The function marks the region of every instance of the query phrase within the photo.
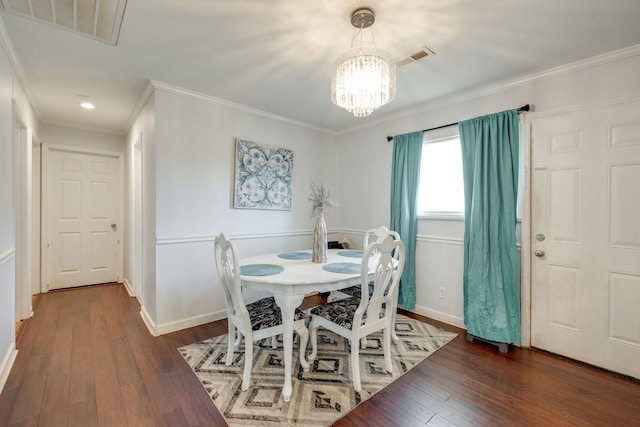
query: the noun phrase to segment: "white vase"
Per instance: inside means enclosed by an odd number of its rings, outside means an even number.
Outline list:
[[[320,213],[316,218],[316,222],[313,237],[314,237],[312,255],[312,261],[318,263],[327,263],[327,231],[326,224],[324,218],[324,214]]]

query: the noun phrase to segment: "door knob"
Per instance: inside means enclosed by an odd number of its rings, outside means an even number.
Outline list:
[[[112,225],[111,223],[111,227],[113,231],[116,231],[117,229],[117,224],[113,223]]]
[[[545,256],[545,252],[542,250],[536,250],[534,253],[536,257],[541,257]]]

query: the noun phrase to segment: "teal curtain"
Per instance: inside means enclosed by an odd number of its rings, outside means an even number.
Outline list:
[[[404,309],[413,309],[415,305],[415,256],[417,225],[417,213],[418,191],[422,148],[423,142],[423,131],[393,136],[393,155],[392,160],[390,229],[398,232],[405,246],[406,253],[404,270],[400,281],[398,303],[402,305]]]
[[[478,337],[497,342],[510,343],[520,343],[520,285],[518,277],[516,235],[519,146],[519,119],[517,110],[510,110],[460,122],[459,127],[463,161],[465,201],[464,268],[463,280],[464,300],[464,320],[468,333]]]

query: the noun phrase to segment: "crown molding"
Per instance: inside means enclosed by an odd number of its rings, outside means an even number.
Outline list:
[[[22,88],[36,117],[39,119],[41,116],[34,98],[30,90],[26,74],[17,55],[13,44],[10,38],[3,20],[0,15],[0,44],[3,48],[13,69],[18,81]]]
[[[150,80],[151,84],[156,90],[160,90],[188,97],[243,112],[257,116],[307,129],[324,133],[333,136],[338,135],[335,131],[317,126],[307,123],[254,108],[230,101],[175,86],[155,80]]]
[[[147,84],[136,105],[132,111],[127,124],[126,129],[123,130],[125,134],[129,132],[133,126],[140,113],[153,93],[154,89],[154,85],[150,79]]]
[[[609,52],[583,60],[577,61],[541,71],[491,83],[468,90],[445,96],[429,101],[408,107],[397,113],[382,117],[374,122],[353,127],[337,132],[337,136],[404,118],[465,102],[544,80],[596,67],[621,61],[640,55],[640,44]]]

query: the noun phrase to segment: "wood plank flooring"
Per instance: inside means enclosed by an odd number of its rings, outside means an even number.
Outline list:
[[[136,300],[128,296],[122,285],[102,285],[71,290],[51,292],[36,298],[34,317],[21,327],[15,364],[0,397],[0,426],[119,426],[222,426],[227,425],[176,348],[226,332],[226,321],[220,321],[157,337],[150,336],[139,315],[140,307]],[[517,348],[505,355],[492,346],[478,342],[470,343],[465,340],[464,331],[426,318],[431,323],[459,333],[457,338],[386,388],[336,422],[333,426],[513,426],[625,426],[640,425],[640,382],[619,376],[541,351]],[[317,301],[310,297],[305,304],[313,304]]]

